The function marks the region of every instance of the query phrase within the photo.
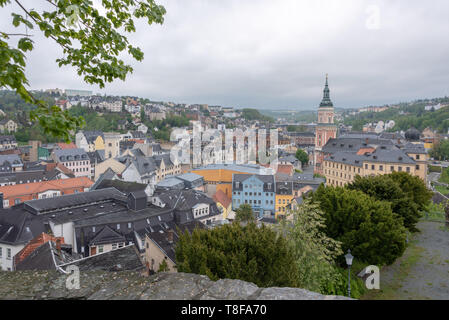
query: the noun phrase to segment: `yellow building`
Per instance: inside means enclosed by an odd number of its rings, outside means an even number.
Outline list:
[[[213,200],[216,202],[217,206],[222,213],[224,219],[228,219],[229,214],[232,212],[232,202],[230,198],[221,190],[218,190],[213,196]]]
[[[99,135],[94,141],[94,146],[92,151],[103,150],[105,150],[105,145],[103,137]]]
[[[394,147],[381,146],[371,153],[360,154],[345,152],[337,152],[328,157],[324,161],[323,172],[326,178],[327,185],[334,186],[343,186],[352,182],[358,174],[360,177],[369,176],[373,176],[385,174],[389,174],[393,172],[406,172],[414,176],[419,176],[426,184],[427,180],[427,160],[428,156],[422,144],[408,144],[405,148],[401,149]]]

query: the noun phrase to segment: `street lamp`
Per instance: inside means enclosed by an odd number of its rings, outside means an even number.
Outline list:
[[[354,257],[351,255],[351,251],[352,250],[348,249],[348,253],[345,256],[346,262],[348,266],[348,297],[351,297],[351,293],[350,278],[350,271],[353,260]]]

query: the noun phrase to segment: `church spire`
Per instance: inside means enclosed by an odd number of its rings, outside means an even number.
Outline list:
[[[320,102],[320,107],[333,107],[333,103],[332,102],[330,99],[330,92],[328,84],[328,74],[326,74],[326,78],[325,87],[323,91],[323,99],[321,103]]]

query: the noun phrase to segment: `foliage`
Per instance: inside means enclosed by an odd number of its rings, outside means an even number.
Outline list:
[[[430,127],[436,130],[440,133],[447,133],[449,126],[449,107],[442,108],[433,112],[425,112],[425,106],[429,104],[435,104],[439,103],[444,104],[449,104],[449,97],[445,97],[431,100],[421,100],[409,103],[399,103],[397,108],[389,108],[388,110],[380,112],[364,112],[346,117],[344,123],[353,126],[353,131],[361,131],[364,124],[372,122],[394,120],[396,124],[392,131],[405,131],[412,127],[414,127],[421,131],[428,127]]]
[[[170,134],[172,128],[178,128],[185,127],[189,125],[189,121],[184,115],[178,116],[173,115],[169,115],[163,120],[152,120],[154,121],[147,120],[143,123],[149,128],[155,139],[166,141],[170,141]]]
[[[170,271],[169,267],[165,259],[159,264],[158,271],[159,272],[166,272]]]
[[[298,276],[298,283],[299,287],[325,294],[336,294],[338,285],[336,286],[342,279],[340,278],[335,265],[335,259],[342,254],[341,243],[330,238],[322,231],[325,227],[325,221],[324,214],[317,204],[311,203],[310,200],[305,200],[305,202],[294,211],[288,212],[286,219],[282,219],[278,227],[278,232],[287,239],[289,245],[294,253]]]
[[[445,208],[443,204],[443,203],[436,204],[436,203],[431,202],[427,208],[425,218],[431,220],[441,221],[445,221]]]
[[[353,182],[346,187],[352,190],[359,190],[370,196],[374,197],[375,199],[389,202],[393,212],[403,219],[404,226],[412,232],[417,231],[416,225],[421,215],[418,205],[413,200],[406,192],[402,190],[400,184],[394,180],[390,175],[381,175],[377,176],[372,176],[364,177],[356,176]]]
[[[405,172],[394,172],[389,175],[394,181],[398,183],[401,189],[408,195],[409,199],[415,203],[420,211],[424,211],[429,204],[432,198],[433,194],[426,186],[422,179],[416,176],[413,176]]]
[[[449,140],[441,140],[440,142],[435,144],[433,148],[430,150],[429,155],[436,160],[448,160],[449,158]]]
[[[103,88],[106,82],[111,82],[116,79],[125,80],[127,75],[133,71],[132,67],[118,57],[125,51],[138,61],[143,61],[143,53],[139,48],[132,45],[124,34],[135,32],[135,19],[145,19],[149,25],[156,23],[162,24],[165,11],[164,7],[158,5],[152,0],[139,1],[135,0],[103,0],[99,2],[100,10],[95,7],[91,1],[75,0],[71,1],[63,0],[47,0],[51,9],[38,11],[33,9],[28,9],[18,0],[14,0],[15,4],[19,5],[22,14],[12,13],[12,23],[15,28],[22,26],[34,30],[35,26],[48,38],[50,38],[62,47],[63,57],[56,60],[60,67],[68,65],[75,67],[79,76],[83,76],[85,83],[98,85]],[[73,117],[67,110],[63,111],[57,106],[37,98],[26,88],[29,84],[25,74],[26,68],[26,53],[34,49],[34,42],[28,34],[0,32],[0,88],[12,89],[26,102],[36,106],[30,113],[30,121],[36,121],[43,128],[44,133],[70,141],[70,134],[84,125],[83,117]],[[14,35],[20,37],[16,47],[11,44],[11,39]],[[11,4],[11,0],[0,0],[0,6],[4,7]],[[104,10],[104,14],[99,13]]]
[[[103,111],[101,115],[93,109],[83,107],[79,106],[74,106],[68,111],[74,115],[82,115],[86,121],[85,130],[99,130],[105,132],[116,131],[118,126],[118,121],[124,118],[124,114],[120,113]]]
[[[261,121],[274,122],[274,120],[272,117],[266,116],[262,114],[257,110],[255,109],[251,109],[247,108],[242,110],[242,117],[247,120],[257,120]]]
[[[441,173],[442,171],[442,167],[438,166],[436,166],[428,165],[428,170],[429,174],[431,172],[436,172]]]
[[[303,165],[307,165],[309,162],[309,155],[304,150],[300,149],[299,148],[296,152],[296,157],[302,164]]]
[[[449,184],[449,167],[443,169],[439,179],[439,183],[440,182],[444,183]]]
[[[360,191],[337,187],[325,187],[322,184],[312,196],[313,201],[318,202],[321,209],[325,212],[326,222],[326,234],[330,237],[338,241],[342,242],[342,248],[345,253],[349,248],[359,260],[368,262],[370,264],[381,265],[393,263],[395,259],[401,256],[405,249],[406,241],[406,230],[401,221],[394,215],[388,202],[376,200]]]
[[[240,222],[255,222],[255,216],[253,212],[252,207],[248,204],[242,204],[240,207],[235,210],[236,214],[235,215],[235,221]]]
[[[206,275],[212,280],[225,279],[238,279],[254,283],[260,287],[296,287],[298,282],[294,255],[284,238],[278,236],[276,232],[263,225],[259,228],[253,222],[243,227],[238,222],[211,229],[196,229],[190,235],[187,231],[179,239],[176,246],[177,271],[182,272]]]

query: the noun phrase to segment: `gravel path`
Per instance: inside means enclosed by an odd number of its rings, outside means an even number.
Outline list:
[[[414,235],[411,240],[411,244],[407,249],[403,256],[391,266],[384,268],[381,272],[381,278],[380,283],[382,292],[378,294],[369,295],[365,298],[384,299],[418,299],[449,300],[449,230],[443,228],[444,224],[435,222],[422,221],[418,224],[418,228],[421,232]]]

